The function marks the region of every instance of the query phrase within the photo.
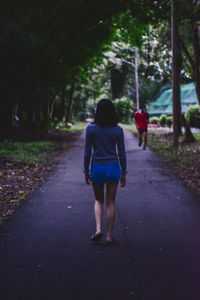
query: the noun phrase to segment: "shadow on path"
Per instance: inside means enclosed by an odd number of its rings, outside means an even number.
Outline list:
[[[123,189],[119,188],[117,199],[117,213],[115,229],[115,244],[107,247],[103,242],[97,245],[90,243],[90,237],[94,230],[93,205],[93,197],[92,188],[85,185],[82,170],[83,144],[83,134],[75,141],[72,147],[66,154],[56,171],[16,212],[13,216],[0,227],[0,300],[47,300],[51,299],[76,300],[97,300],[101,299],[118,300],[134,299],[139,300],[200,300],[199,288],[200,282],[199,268],[200,262],[200,201],[185,188],[150,150],[144,151],[138,147],[136,139],[130,132],[126,132],[126,143],[128,164],[127,187]]]

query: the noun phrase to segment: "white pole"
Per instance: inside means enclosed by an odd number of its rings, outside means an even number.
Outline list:
[[[135,80],[136,96],[136,105],[138,111],[139,109],[139,88],[138,73],[138,52],[136,48],[135,53]]]

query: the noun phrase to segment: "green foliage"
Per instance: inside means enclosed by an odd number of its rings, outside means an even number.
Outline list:
[[[128,130],[134,133],[134,134],[138,134],[136,133],[138,132],[136,127],[135,124],[131,123],[129,124],[125,124],[121,123],[120,125],[124,130]]]
[[[28,165],[34,165],[43,160],[46,154],[46,151],[50,151],[50,150],[54,143],[45,141],[46,142],[30,142],[26,143],[20,142],[14,142],[1,143],[0,152],[0,157],[7,157],[11,158],[17,163],[25,163]]]
[[[193,133],[194,137],[195,137],[195,141],[200,145],[200,132],[195,132],[197,133]]]
[[[73,123],[71,127],[68,127],[65,122],[59,122],[57,125],[56,129],[66,131],[79,131],[83,130],[86,125],[86,122],[75,122],[74,125]]]
[[[90,82],[86,84],[78,84],[76,85],[76,89],[74,94],[74,98],[73,113],[72,118],[73,122],[85,121],[88,116],[88,111],[90,111],[90,103],[92,99],[93,106],[94,108],[94,100],[99,94],[101,88],[99,87],[98,78],[96,82],[96,78]]]
[[[166,115],[162,115],[159,120],[160,125],[164,127],[167,123],[167,116]]]
[[[130,123],[132,117],[133,111],[133,102],[129,99],[125,99],[121,98],[123,99],[117,99],[114,101],[113,102],[114,105],[118,116],[119,122],[124,123]]]
[[[162,85],[163,87],[163,82],[159,80],[154,80],[152,81],[149,77],[148,79],[142,78],[142,76],[139,72],[140,80],[140,85],[139,89],[140,95],[140,100],[141,104],[149,104],[154,101],[157,97],[159,91],[161,87]]]
[[[188,108],[186,116],[186,119],[189,121],[189,125],[192,127],[200,128],[200,105],[198,104],[194,105],[192,105]]]
[[[171,127],[173,121],[173,117],[171,116],[167,116],[166,123],[167,126],[170,127]]]
[[[55,129],[58,122],[56,119],[52,118],[51,118],[47,116],[47,117],[42,118],[38,123],[36,127],[39,132],[42,133],[46,133],[50,131],[51,129]]]
[[[160,31],[149,26],[149,27],[144,34],[143,39],[143,43],[140,48],[139,52],[138,67],[139,84],[140,104],[148,104],[155,100],[161,87],[167,82],[171,81],[171,58],[170,53],[165,49],[170,46],[163,43],[163,51],[160,50],[162,40]],[[131,44],[119,42],[112,43],[112,48],[110,52],[110,62],[109,66],[111,70],[111,89],[113,98],[117,98],[126,97],[132,100],[136,104],[135,77],[135,48],[129,46]],[[164,26],[162,26],[162,30],[164,30]]]
[[[114,67],[112,68],[111,69],[111,87],[112,95],[113,99],[117,98],[121,98],[124,94],[123,88],[124,88],[125,81],[126,77],[126,74],[121,67],[120,69],[115,67]]]
[[[163,158],[168,161],[171,165],[177,169],[177,171],[186,170],[187,175],[190,167],[193,174],[194,171],[196,167],[198,170],[198,164],[196,163],[198,160],[200,145],[200,136],[199,132],[194,134],[196,142],[196,143],[192,145],[190,144],[181,144],[180,143],[179,148],[175,149],[173,146],[172,135],[171,133],[166,133],[165,131],[164,135],[160,130],[159,132],[155,130],[155,131],[151,130],[148,135],[148,144],[150,148],[154,151],[162,158]]]
[[[190,80],[190,78],[194,79],[194,75],[195,71],[194,72],[195,64],[195,59],[193,55],[194,51],[198,51],[200,45],[200,41],[198,37],[194,38],[194,32],[196,31],[198,35],[199,18],[199,14],[200,10],[199,3],[198,1],[183,1],[179,0],[177,1],[176,2],[178,7],[179,15],[178,13],[179,23],[179,30],[180,38],[182,49],[182,60],[183,68],[182,73],[184,73]],[[196,61],[196,68],[200,67],[198,61]]]
[[[74,117],[83,120],[88,112],[86,102],[88,98],[95,101],[102,94],[106,94],[111,98],[109,80],[106,81],[110,70],[117,66],[107,64],[102,76],[93,76],[94,68],[100,68],[105,60],[104,53],[110,50],[112,41],[122,41],[127,44],[122,51],[116,51],[116,57],[134,63],[134,51],[135,47],[139,48],[139,67],[140,99],[142,104],[147,104],[154,100],[161,85],[169,80],[171,75],[170,32],[169,27],[170,2],[165,1],[113,0],[104,1],[94,0],[81,1],[77,0],[52,0],[39,3],[35,1],[20,1],[11,5],[9,1],[3,0],[1,6],[1,25],[0,46],[2,50],[0,60],[1,70],[4,75],[0,83],[1,94],[0,113],[0,123],[4,126],[11,122],[15,109],[19,104],[21,115],[29,109],[33,110],[30,119],[30,126],[37,121],[38,130],[48,131],[52,125],[48,117],[52,118],[51,107],[55,94],[59,99],[57,107],[61,101],[61,92],[64,81],[70,86],[74,80],[79,82],[78,92],[75,96]],[[115,80],[113,91],[115,90],[115,97],[120,98],[124,95],[135,102],[135,87],[134,70],[132,66],[127,67],[123,64],[114,74]],[[191,4],[183,5],[179,0],[180,4],[180,16],[183,34],[189,42],[190,53],[193,49],[188,24],[185,20],[186,16],[198,15]],[[184,59],[184,68],[185,72],[181,72],[187,80],[191,73]],[[79,88],[84,85],[86,87],[82,94]],[[190,14],[186,14],[188,8]]]
[[[56,129],[61,130],[67,130],[67,127],[65,122],[59,122],[56,127]]]
[[[152,124],[158,124],[159,122],[159,118],[157,117],[150,117],[149,121],[151,125]]]
[[[21,116],[19,120],[19,125],[23,128],[27,130],[28,129],[35,135],[38,137],[42,136],[52,130],[56,128],[58,122],[57,118],[53,117],[46,116],[39,118],[38,118],[33,121],[29,113],[28,113],[24,111],[23,114],[23,119]]]
[[[117,39],[120,31],[123,39],[130,42],[134,45],[141,45],[141,38],[149,22],[155,22],[163,8],[157,1],[145,1],[145,5],[142,1],[124,0],[111,0],[107,1],[91,0],[84,1],[76,0],[62,1],[64,0],[53,0],[40,3],[36,1],[20,1],[11,5],[9,1],[3,0],[1,6],[1,32],[0,39],[1,55],[0,59],[1,69],[3,75],[0,85],[2,100],[0,104],[0,121],[3,127],[10,124],[13,117],[13,112],[18,104],[22,103],[25,99],[32,106],[35,113],[34,104],[38,99],[41,105],[38,115],[39,120],[48,114],[44,110],[49,111],[47,108],[49,101],[53,97],[49,97],[49,90],[57,90],[62,89],[64,80],[69,84],[76,80],[82,83],[88,82],[89,76],[93,68],[102,64],[104,58],[103,53],[109,50],[111,42]],[[40,95],[36,96],[36,90],[40,90]],[[33,118],[30,119],[34,122]]]

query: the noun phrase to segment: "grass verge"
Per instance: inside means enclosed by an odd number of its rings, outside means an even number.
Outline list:
[[[167,132],[163,130],[153,129],[155,128],[149,128],[148,133],[148,147],[157,154],[160,158],[166,162],[168,166],[174,170],[178,177],[184,181],[186,185],[200,196],[200,132],[194,134],[196,142],[191,144],[183,144],[183,137],[179,137],[179,146],[177,149],[173,147],[173,137],[172,133]],[[130,125],[121,125],[124,129],[132,131],[136,136],[137,132],[134,124]]]
[[[42,184],[48,175],[52,172],[59,161],[62,152],[68,148],[73,140],[81,131],[83,125],[78,124],[69,130],[65,131],[61,131],[57,130],[49,135],[42,141],[20,142],[8,142],[0,143],[0,223],[7,219],[20,204],[23,201],[36,189]]]
[[[65,131],[71,132],[74,131],[72,132],[76,131],[80,131],[84,129],[86,125],[86,122],[77,122],[71,125],[73,126],[69,127],[66,127],[66,124],[64,122],[60,122],[57,126],[57,130],[58,129]]]
[[[45,159],[45,157],[50,150],[51,150],[54,145],[54,143],[50,141],[37,141],[33,142],[11,142],[1,143],[0,146],[0,157],[5,158],[12,159],[15,163],[31,165],[34,165],[39,162]]]

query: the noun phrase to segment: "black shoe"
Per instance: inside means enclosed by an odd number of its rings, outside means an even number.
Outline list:
[[[141,139],[138,144],[139,147],[141,147],[142,143]]]
[[[97,233],[99,234],[94,234],[91,236],[91,240],[94,241],[98,241],[103,237],[103,233]]]
[[[143,150],[146,150],[146,145],[144,145],[143,148]]]

